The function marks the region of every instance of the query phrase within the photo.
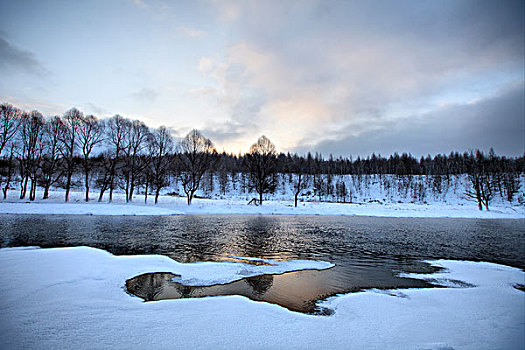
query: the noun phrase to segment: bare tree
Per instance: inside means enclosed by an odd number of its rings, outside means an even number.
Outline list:
[[[126,146],[126,139],[130,129],[131,122],[127,119],[117,114],[108,121],[106,131],[107,129],[107,136],[110,149],[108,154],[107,175],[108,186],[110,191],[109,200],[111,202],[113,198],[113,194],[117,172],[117,167]],[[102,189],[99,197],[99,201],[102,200],[103,193]]]
[[[295,169],[294,169],[296,176],[293,182],[294,190],[294,204],[297,208],[298,201],[298,197],[302,190],[306,189],[309,184],[309,179],[306,173],[306,169],[307,165],[305,159],[301,157],[297,157],[299,158],[294,161]]]
[[[149,151],[151,155],[151,165],[150,169],[152,186],[155,188],[155,204],[157,204],[159,195],[161,189],[169,184],[168,180],[169,170],[169,154],[173,152],[174,145],[173,140],[166,127],[162,126],[153,132],[150,139],[150,147]]]
[[[101,154],[97,159],[95,163],[97,167],[98,176],[96,180],[96,184],[100,187],[99,197],[98,198],[98,202],[102,201],[105,192],[109,187],[110,181],[110,177],[112,161],[112,157],[111,153],[107,150]]]
[[[9,104],[5,103],[0,105],[0,156],[2,155],[2,151],[9,141],[13,138],[16,133],[19,126],[20,117],[22,112],[18,109]]]
[[[483,210],[483,204],[488,212],[489,208],[489,204],[494,195],[494,185],[492,179],[491,174],[487,172],[486,165],[486,159],[481,151],[477,150],[475,155],[471,152],[469,157],[467,170],[468,178],[473,188],[466,190],[465,195],[470,198],[475,199],[478,205],[479,210]]]
[[[152,167],[151,169],[152,161],[152,153],[148,152],[139,158],[140,163],[139,167],[141,171],[140,171],[138,179],[138,183],[144,185],[144,203],[147,204],[148,194],[149,189],[152,182]],[[153,148],[152,136],[151,132],[148,141],[148,149],[152,150]]]
[[[19,128],[22,111],[7,103],[5,103],[0,105],[0,156],[2,156],[2,152],[6,149],[8,149],[8,156],[5,161],[6,164],[2,167],[1,172],[0,183],[3,183],[2,191],[3,193],[3,198],[6,199],[8,190],[14,173],[15,163],[15,152],[17,151],[16,144],[16,133]]]
[[[505,189],[506,198],[509,203],[512,203],[514,196],[519,192],[521,185],[519,173],[510,170],[503,174],[503,181],[502,179],[504,189]]]
[[[187,202],[190,206],[195,193],[199,187],[203,174],[209,169],[211,164],[214,160],[213,155],[217,153],[212,142],[201,134],[198,130],[191,130],[181,142],[180,145],[182,153],[180,157],[182,170],[181,179],[184,191],[187,197]]]
[[[3,184],[2,191],[3,195],[3,199],[7,199],[7,193],[9,189],[11,182],[13,178],[15,165],[16,143],[12,141],[6,146],[9,151],[9,155],[7,158],[6,163],[1,169],[1,177]]]
[[[314,158],[312,160],[312,166],[310,170],[313,172],[313,182],[314,190],[318,197],[319,201],[322,201],[324,195],[326,195],[326,177],[325,170],[323,167],[323,163],[324,161],[322,156],[320,153],[316,153]]]
[[[276,159],[276,151],[275,146],[267,137],[263,135],[250,147],[250,151],[245,156],[245,166],[249,173],[251,187],[254,188],[259,195],[259,202],[262,206],[264,193],[270,193],[274,191],[277,183],[275,175]]]
[[[49,198],[49,189],[54,184],[63,176],[63,170],[61,167],[62,157],[60,156],[63,152],[61,138],[61,134],[63,131],[63,126],[61,118],[58,115],[46,122],[44,129],[42,140],[44,148],[44,151],[40,160],[40,165],[41,172],[40,183],[44,188],[43,200]]]
[[[336,197],[338,200],[342,198],[344,204],[345,202],[346,204],[346,198],[348,194],[348,192],[344,179],[340,179],[336,184]]]
[[[132,202],[134,189],[139,177],[139,174],[143,171],[142,167],[146,166],[146,163],[142,162],[140,158],[143,154],[143,151],[147,148],[148,144],[147,142],[150,137],[150,132],[146,124],[138,120],[134,120],[130,125],[130,129],[128,135],[126,145],[124,149],[125,159],[125,170],[126,185],[125,189],[126,193],[126,202]]]
[[[223,160],[220,165],[219,170],[219,186],[220,192],[222,195],[226,195],[226,193],[229,189],[229,181],[228,172]],[[232,178],[232,182],[233,184],[233,180]]]
[[[81,118],[81,122],[78,131],[78,144],[82,151],[83,159],[82,163],[85,182],[85,201],[89,202],[89,185],[90,163],[90,156],[95,146],[103,141],[103,124],[99,122],[97,118],[93,115],[89,115]]]
[[[471,183],[472,187],[472,189],[467,189],[465,193],[466,196],[472,199],[475,199],[478,205],[478,209],[481,211],[483,210],[481,192],[481,175],[477,173],[470,173],[472,174],[468,174],[468,178]]]
[[[78,145],[78,139],[77,139],[80,127],[83,117],[83,113],[76,108],[72,108],[65,113],[62,119],[63,131],[61,134],[61,140],[63,145],[62,152],[65,168],[66,181],[65,186],[65,201],[68,203],[72,180],[72,176],[75,170],[75,165],[74,158],[76,154]]]
[[[32,111],[30,114],[26,113],[22,113],[21,122],[21,131],[20,138],[21,142],[20,155],[20,166],[21,182],[20,184],[21,188],[20,199],[24,199],[27,192],[27,187],[29,179],[31,179],[30,194],[30,200],[34,200],[35,196],[37,176],[39,152],[39,148],[38,147],[41,141],[42,131],[44,124],[43,116],[37,111]]]

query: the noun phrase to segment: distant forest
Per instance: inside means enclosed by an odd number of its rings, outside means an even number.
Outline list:
[[[419,192],[440,190],[435,179],[450,181],[450,176],[467,175],[470,186],[465,191],[466,196],[477,202],[479,209],[489,209],[489,203],[496,195],[512,204],[521,188],[521,177],[525,171],[525,157],[497,156],[492,149],[486,154],[479,150],[417,158],[408,153],[394,154],[387,157],[374,154],[365,158],[324,156],[318,153],[302,155],[278,153],[274,144],[262,135],[246,154],[217,153],[212,141],[195,129],[177,141],[164,126],[154,130],[140,120],[131,120],[118,115],[103,121],[92,115],[85,115],[76,108],[70,109],[61,116],[45,117],[38,111],[26,112],[5,102],[0,108],[0,185],[5,199],[9,190],[18,186],[20,198],[36,199],[37,187],[42,190],[44,199],[48,198],[50,187],[65,188],[65,201],[69,201],[70,190],[81,186],[85,191],[85,201],[89,200],[90,189],[96,189],[99,202],[106,198],[111,201],[115,190],[125,192],[127,201],[132,201],[134,194],[154,195],[155,204],[161,192],[175,182],[180,184],[189,205],[198,192],[215,181],[224,195],[234,186],[237,178],[242,177],[244,191],[258,194],[257,204],[262,205],[265,194],[274,193],[283,177],[287,175],[296,205],[299,197],[306,189],[320,200],[328,198],[351,202],[351,190],[342,178],[347,175],[359,179],[363,176],[386,175],[400,179],[425,178],[417,184],[431,189],[419,188]]]

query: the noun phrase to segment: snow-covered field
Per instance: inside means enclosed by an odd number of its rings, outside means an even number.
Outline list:
[[[314,316],[292,312],[279,306],[235,296],[172,300],[143,303],[141,299],[127,294],[124,289],[125,280],[140,273],[163,271],[182,275],[184,281],[206,284],[230,281],[251,275],[281,272],[300,269],[330,267],[328,263],[313,261],[276,262],[276,266],[257,266],[241,263],[204,263],[182,264],[163,256],[114,256],[104,251],[86,247],[44,249],[32,248],[0,248],[0,271],[2,278],[0,285],[0,348],[9,349],[235,349],[519,349],[524,347],[525,296],[523,291],[515,289],[512,285],[525,283],[525,273],[518,269],[495,264],[440,260],[431,263],[446,269],[432,275],[410,275],[419,278],[440,280],[457,288],[416,289],[387,291],[373,290],[332,297],[321,304],[336,311],[332,316]],[[468,288],[458,280],[475,286]]]
[[[152,197],[148,198],[148,204],[144,205],[144,197],[140,195],[134,197],[133,203],[125,203],[125,196],[121,193],[115,193],[113,203],[103,202],[99,203],[94,199],[87,203],[83,201],[84,193],[80,191],[71,192],[69,203],[64,203],[64,190],[51,191],[50,199],[44,200],[38,199],[33,202],[18,199],[18,193],[14,191],[9,192],[8,200],[0,201],[0,214],[72,214],[95,215],[167,215],[190,214],[253,214],[282,215],[347,215],[397,217],[440,217],[463,218],[525,218],[525,206],[517,205],[512,206],[501,203],[497,203],[492,206],[490,211],[479,211],[475,202],[468,201],[417,203],[383,203],[379,202],[355,203],[301,202],[295,208],[293,201],[282,199],[273,199],[264,202],[262,206],[247,205],[248,199],[239,196],[228,199],[215,198],[211,199],[194,199],[192,205],[188,207],[185,197],[177,197],[165,195],[159,197],[159,203],[154,206]],[[90,198],[97,198],[97,193],[92,193]]]

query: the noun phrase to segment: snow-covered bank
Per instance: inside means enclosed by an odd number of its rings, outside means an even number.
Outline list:
[[[447,288],[386,291],[369,291],[333,297],[322,304],[335,310],[334,316],[313,316],[295,313],[281,307],[236,296],[172,300],[144,303],[138,298],[127,294],[123,288],[126,279],[141,273],[155,271],[171,271],[182,275],[182,279],[210,283],[236,279],[242,276],[294,269],[330,267],[328,263],[298,261],[291,263],[257,266],[240,263],[211,263],[181,264],[163,256],[114,256],[102,250],[84,247],[71,248],[35,249],[8,248],[0,250],[0,271],[2,278],[0,285],[0,349],[36,349],[47,348],[80,349],[136,348],[147,349],[212,349],[320,349],[378,348],[401,349],[519,349],[524,347],[524,330],[525,300],[523,292],[514,288],[513,284],[524,283],[525,275],[521,270],[495,264],[453,261],[436,261],[432,263],[448,269],[432,275],[414,275],[420,278],[456,280],[475,285],[471,288]]]
[[[439,217],[462,218],[506,218],[513,219],[525,218],[525,206],[514,206],[494,205],[490,211],[479,211],[475,202],[462,202],[451,204],[440,202],[434,202],[426,204],[416,203],[354,203],[300,202],[297,208],[293,206],[293,201],[281,200],[268,200],[261,206],[247,205],[247,200],[242,198],[224,199],[194,199],[192,205],[188,206],[185,198],[164,195],[159,198],[159,203],[155,206],[151,201],[146,205],[142,196],[136,196],[133,203],[125,203],[125,196],[120,193],[115,194],[113,203],[91,201],[87,203],[83,201],[84,194],[80,192],[71,192],[69,203],[63,203],[63,191],[58,190],[51,193],[50,199],[44,200],[38,199],[33,202],[18,199],[16,192],[12,191],[6,201],[0,201],[0,214],[71,214],[94,215],[167,215],[190,214],[255,214],[278,215],[345,215],[393,217]],[[92,193],[91,198],[96,198],[96,193]]]

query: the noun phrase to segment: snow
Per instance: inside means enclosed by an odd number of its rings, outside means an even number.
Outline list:
[[[492,206],[490,211],[479,211],[475,202],[459,201],[444,202],[438,201],[426,203],[391,203],[387,202],[357,203],[301,202],[295,208],[293,201],[282,199],[273,199],[264,202],[262,206],[247,205],[248,200],[240,196],[224,199],[217,197],[213,199],[194,199],[192,205],[188,207],[185,197],[179,197],[164,195],[159,197],[159,204],[153,205],[151,196],[146,206],[142,195],[135,196],[133,203],[125,203],[125,196],[121,193],[115,193],[113,203],[91,201],[87,203],[83,201],[84,193],[80,191],[71,192],[69,204],[63,202],[64,194],[63,190],[54,190],[51,194],[49,199],[45,200],[38,199],[33,202],[18,199],[16,191],[10,191],[8,199],[0,202],[0,214],[66,214],[89,215],[168,215],[191,214],[253,214],[276,215],[345,215],[393,217],[439,217],[462,218],[503,218],[514,219],[525,218],[525,206],[519,205],[512,206],[501,204]],[[96,198],[97,194],[92,192],[91,198]]]
[[[56,214],[79,215],[172,215],[183,214],[183,212],[158,206],[152,206],[129,204],[105,203],[83,203],[81,202],[73,203],[56,202],[51,200],[47,202],[42,201],[30,202],[0,202],[0,213],[5,214]]]
[[[470,288],[442,288],[383,291],[372,290],[332,297],[321,304],[336,311],[332,316],[313,316],[293,312],[279,306],[235,296],[171,300],[144,303],[141,299],[127,294],[124,289],[125,280],[142,273],[160,271],[180,274],[183,280],[198,283],[214,283],[218,281],[231,281],[247,275],[281,272],[307,268],[327,268],[332,264],[316,261],[269,261],[272,265],[254,265],[243,263],[213,263],[209,262],[182,264],[160,255],[115,256],[101,250],[85,247],[41,249],[28,247],[0,249],[0,272],[2,279],[0,286],[0,349],[60,348],[65,349],[127,349],[131,348],[252,349],[350,349],[524,349],[525,296],[512,285],[525,283],[525,273],[518,269],[490,263],[440,260],[429,263],[446,269],[433,274],[409,276],[432,280],[451,281],[451,285],[475,285]]]

